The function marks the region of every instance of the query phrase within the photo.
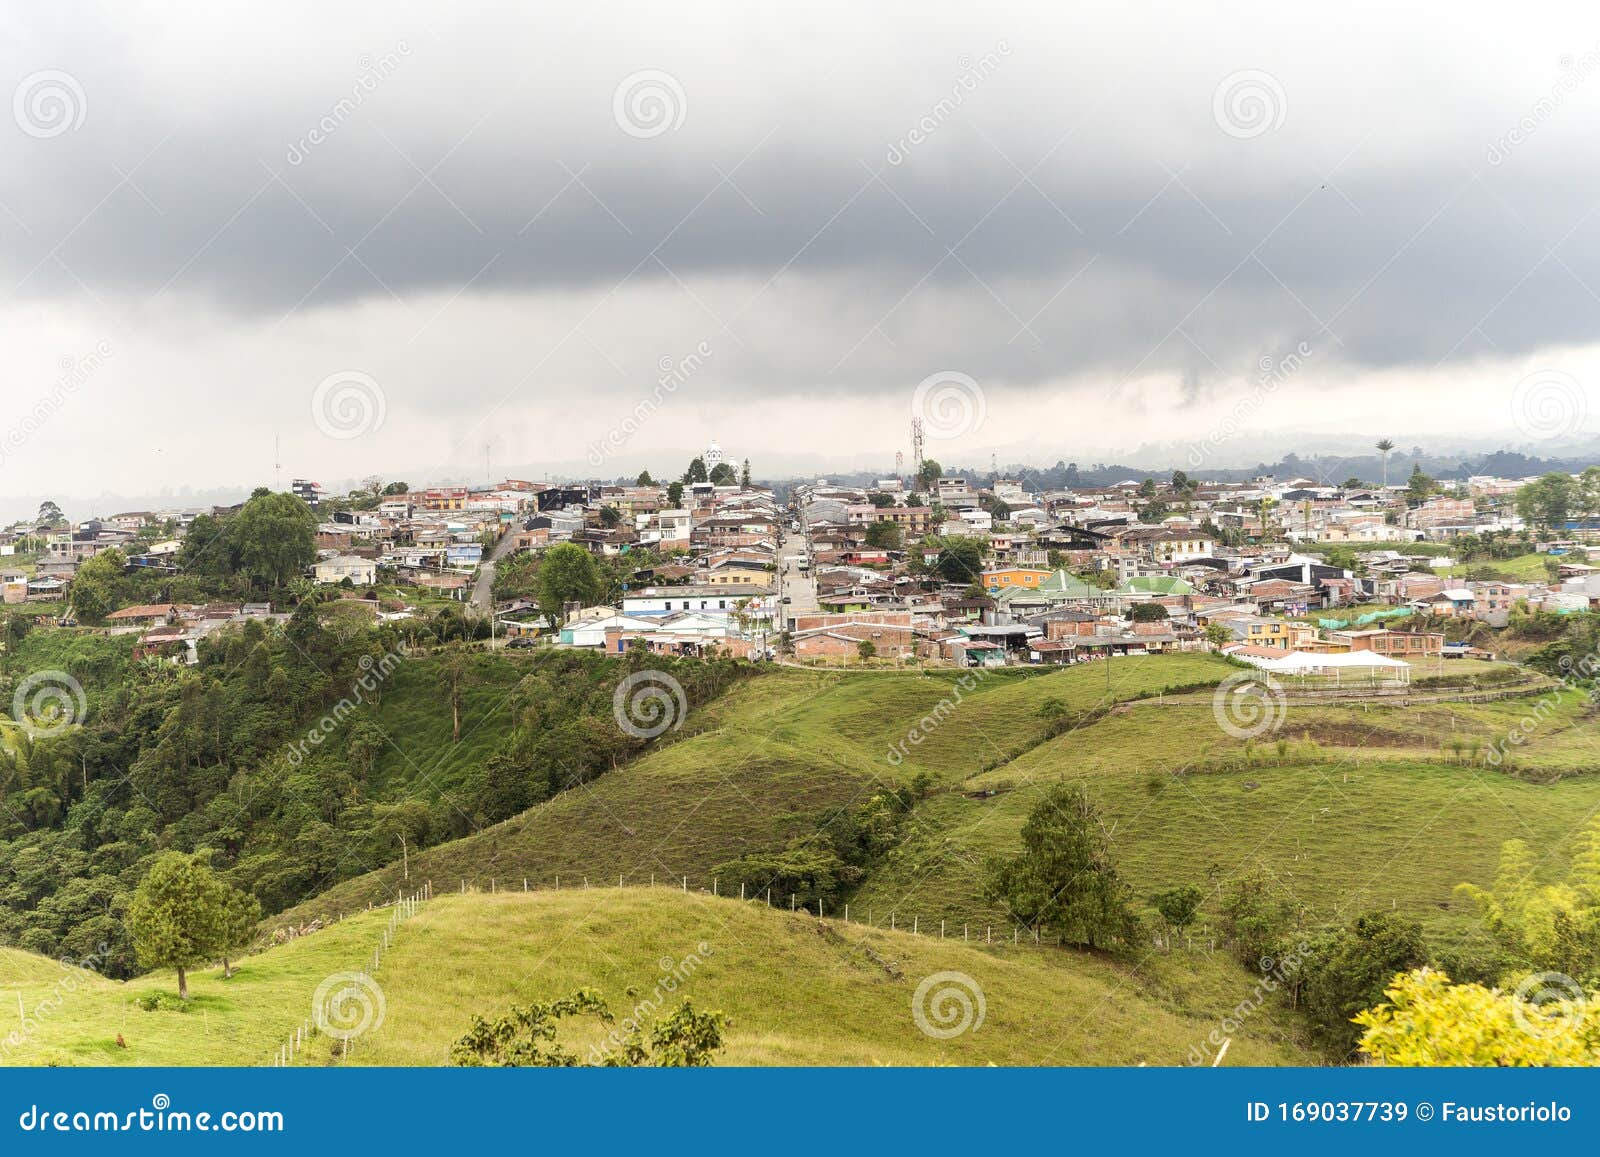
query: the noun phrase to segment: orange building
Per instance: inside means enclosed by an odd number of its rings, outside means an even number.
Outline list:
[[[1020,567],[1011,567],[982,571],[981,579],[985,589],[991,592],[1013,589],[1036,589],[1055,572],[1049,569]]]

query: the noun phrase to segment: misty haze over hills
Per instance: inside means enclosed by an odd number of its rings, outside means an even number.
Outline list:
[[[1376,484],[1382,474],[1381,458],[1372,448],[1377,438],[1319,438],[1320,449],[1302,452],[1291,449],[1250,462],[1248,450],[1260,443],[1240,438],[1201,456],[1197,447],[1178,444],[1146,445],[1111,462],[1063,456],[1053,461],[1011,459],[997,450],[992,464],[942,457],[938,441],[929,441],[925,456],[940,462],[946,475],[1017,477],[1043,487],[1100,486],[1181,470],[1196,478],[1236,482],[1268,474],[1280,480],[1303,476],[1335,486],[1352,477]],[[1539,455],[1504,448],[1480,447],[1460,439],[1424,439],[1409,445],[1399,439],[1387,465],[1389,482],[1403,481],[1415,466],[1443,481],[1479,475],[1522,477],[1553,471],[1577,472],[1600,461],[1600,439],[1591,439]],[[210,487],[188,487],[156,493],[24,494],[0,496],[0,514],[7,522],[30,517],[44,500],[56,501],[74,521],[129,510],[230,505],[244,500],[256,486],[276,484],[270,477],[258,481]],[[485,477],[481,466],[427,477],[402,469],[384,475],[386,480],[402,479],[414,486],[483,483],[509,477],[543,481],[582,479],[631,480],[643,469],[662,479],[675,476],[699,450],[687,449],[636,460],[622,454],[597,469],[584,461],[490,465],[495,478]],[[864,484],[893,475],[893,459],[882,463],[862,462],[859,457],[794,453],[751,459],[757,482],[823,477],[849,484]],[[341,494],[360,485],[362,479],[319,476],[315,470],[285,470],[277,485],[286,486],[290,477],[314,477],[329,494]]]

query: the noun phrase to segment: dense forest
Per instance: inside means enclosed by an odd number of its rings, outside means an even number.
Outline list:
[[[0,942],[51,955],[98,956],[112,976],[137,971],[122,919],[134,888],[159,852],[203,850],[226,881],[256,896],[267,913],[281,910],[336,882],[497,821],[609,770],[644,745],[612,720],[612,691],[640,660],[567,652],[488,653],[463,640],[462,618],[450,608],[434,618],[379,624],[346,602],[303,602],[284,622],[245,621],[203,639],[195,666],[132,657],[132,637],[11,627],[0,694],[8,704],[23,682],[41,672],[64,672],[83,687],[87,713],[81,725],[43,736],[8,723],[0,750]],[[734,662],[665,663],[694,706],[713,698],[745,669]]]

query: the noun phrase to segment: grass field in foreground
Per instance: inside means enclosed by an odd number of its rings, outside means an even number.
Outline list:
[[[553,998],[585,985],[601,989],[619,1015],[655,994],[664,974],[675,971],[686,980],[661,1002],[667,1011],[683,996],[733,1018],[720,1064],[1181,1064],[1231,1010],[1251,998],[1256,981],[1219,953],[1156,955],[1136,970],[1105,958],[1045,947],[976,944],[884,931],[665,888],[608,889],[440,896],[402,924],[375,980],[383,993],[383,1023],[354,1042],[351,1064],[440,1065],[475,1013],[494,1016],[514,1002]],[[144,1012],[132,1001],[141,994],[174,990],[171,972],[122,984],[92,979],[66,994],[29,1040],[8,1052],[7,1064],[268,1064],[287,1031],[310,1015],[311,996],[325,976],[358,966],[389,917],[378,910],[246,959],[231,981],[210,970],[192,977],[193,1009]],[[923,978],[949,970],[969,976],[983,996],[983,1024],[949,1040],[934,1039],[917,1028],[912,1001]],[[1233,1033],[1229,1064],[1310,1063],[1291,1014],[1269,1001]],[[58,964],[9,951],[0,958],[0,988],[19,991],[30,1008],[52,995]],[[301,1064],[335,1063],[330,1041],[319,1039],[301,1055]],[[572,1044],[593,1044],[593,1030],[574,1034]]]

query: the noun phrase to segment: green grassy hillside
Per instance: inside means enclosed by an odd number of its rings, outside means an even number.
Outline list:
[[[831,673],[782,669],[745,681],[690,718],[698,732],[661,743],[633,761],[503,823],[412,857],[409,880],[433,879],[438,887],[529,881],[542,885],[591,879],[637,883],[687,876],[709,885],[710,868],[747,852],[780,848],[791,832],[829,810],[847,806],[881,783],[907,782],[923,772],[949,788],[1024,753],[1048,737],[1052,725],[1039,708],[1057,699],[1071,718],[1104,708],[1108,701],[1104,667],[1078,667],[1059,670],[952,673]],[[1111,700],[1126,700],[1223,678],[1231,668],[1211,655],[1185,655],[1112,663]],[[271,923],[291,923],[384,902],[407,884],[400,864],[344,882]],[[920,744],[907,741],[913,725],[924,734]]]
[[[1411,706],[1290,702],[1280,729],[1249,745],[1218,727],[1207,688],[1158,697],[1160,690],[1219,680],[1232,669],[1211,656],[1183,655],[1113,662],[1108,702],[1105,665],[979,676],[781,671],[745,682],[695,716],[699,731],[511,820],[412,858],[410,884],[430,878],[441,888],[535,885],[666,881],[688,875],[693,887],[712,888],[711,868],[742,853],[781,847],[786,835],[881,784],[928,773],[936,788],[913,812],[904,843],[874,866],[850,900],[856,918],[1008,924],[1007,915],[980,897],[985,859],[1014,849],[1021,825],[1044,784],[1082,779],[1103,811],[1119,864],[1140,897],[1181,883],[1202,882],[1213,895],[1228,879],[1263,868],[1318,920],[1339,921],[1372,907],[1405,912],[1447,944],[1474,933],[1475,915],[1454,893],[1455,884],[1491,878],[1503,840],[1526,838],[1552,878],[1563,872],[1569,836],[1600,803],[1593,707],[1582,694],[1545,692],[1484,703],[1433,702]],[[382,902],[408,883],[393,866],[341,885],[270,924],[291,923]],[[1520,745],[1504,740],[1533,711],[1540,720]],[[1054,699],[1066,712],[1054,725],[1040,708]],[[1507,754],[1497,767],[1484,758],[1496,745]],[[912,725],[924,734],[918,745],[905,742]]]
[[[675,994],[661,998],[664,1012],[686,995],[701,1009],[721,1009],[733,1018],[721,1064],[1181,1064],[1253,990],[1256,981],[1220,955],[1159,955],[1136,969],[1094,956],[1032,946],[984,945],[883,931],[664,888],[438,896],[401,925],[375,979],[383,997],[383,1023],[353,1042],[352,1064],[440,1064],[474,1013],[496,1015],[510,1004],[565,995],[580,986],[599,987],[619,1014],[655,994],[665,975],[677,973]],[[7,1048],[8,1064],[271,1064],[281,1041],[311,1014],[312,996],[325,977],[361,966],[389,918],[380,909],[243,960],[232,980],[213,970],[193,976],[191,1008],[145,1011],[136,1000],[174,989],[170,972],[118,984],[91,978],[62,994],[60,965],[13,951],[0,956],[0,1003],[57,1001],[24,1041]],[[919,1030],[911,1009],[920,981],[937,972],[961,972],[983,993],[983,1023],[946,1041]],[[1228,1064],[1307,1063],[1290,1015],[1270,1004],[1244,1019],[1228,1055]],[[334,1063],[332,1041],[315,1039],[297,1063]]]

